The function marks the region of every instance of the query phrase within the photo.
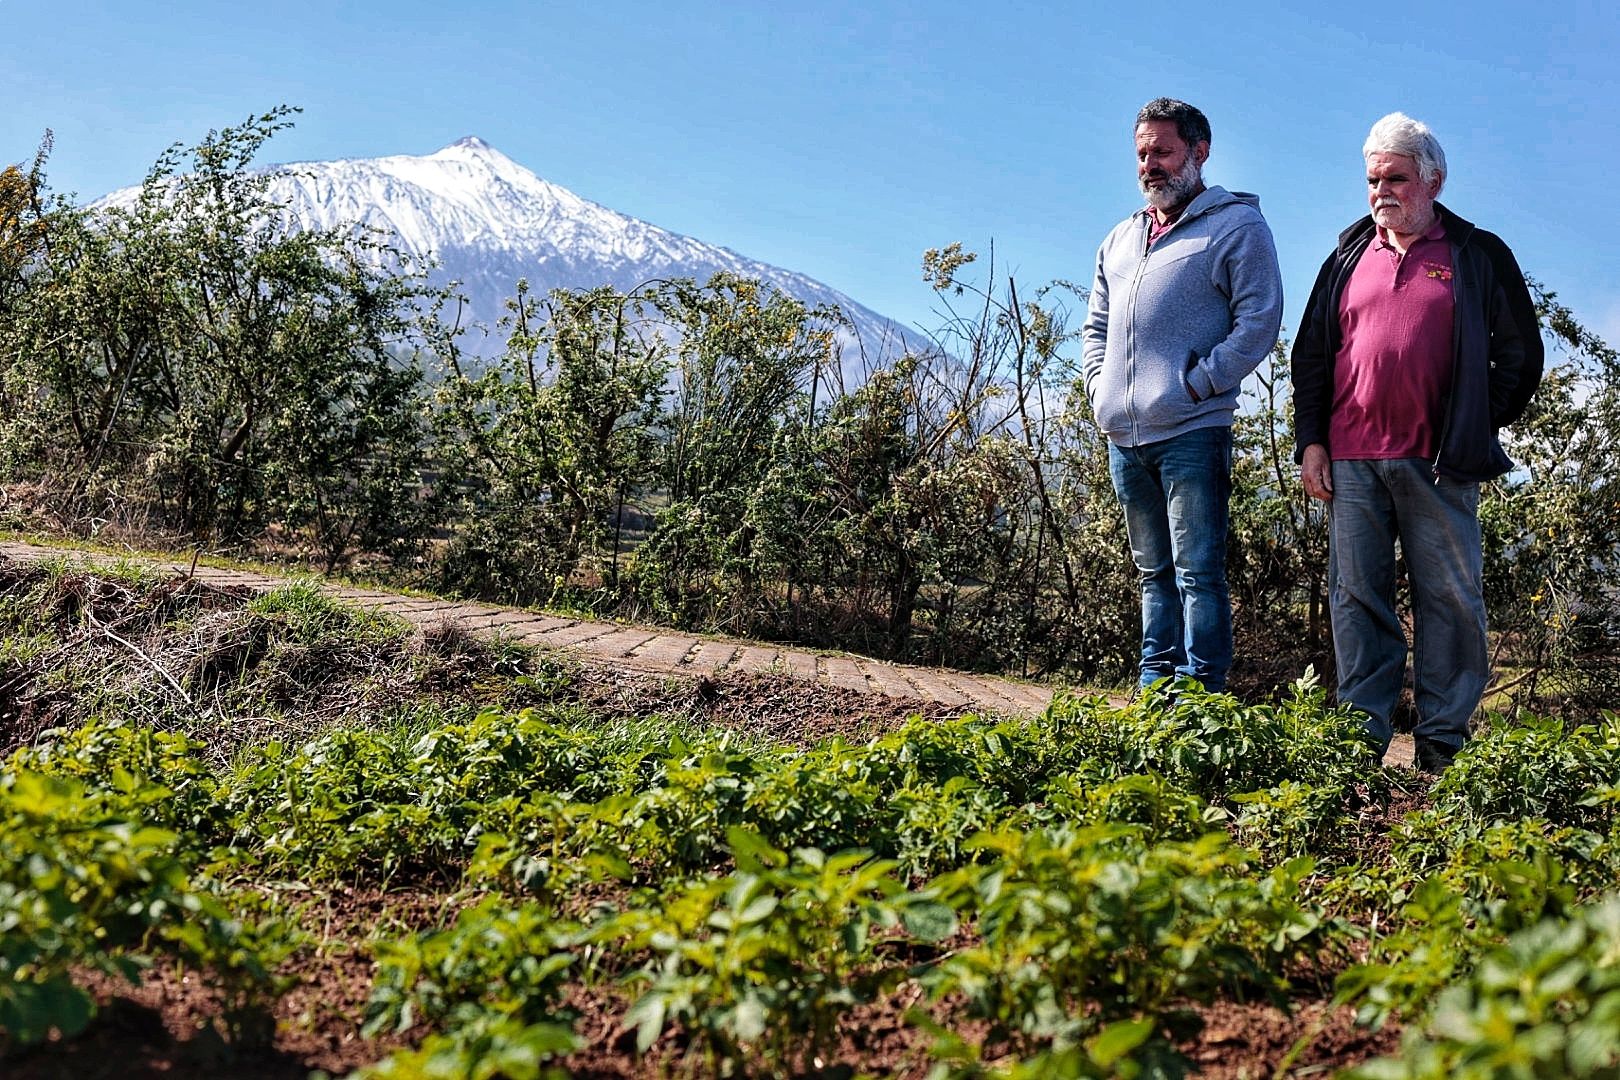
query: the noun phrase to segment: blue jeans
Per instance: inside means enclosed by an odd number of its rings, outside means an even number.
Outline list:
[[[1167,677],[1190,676],[1212,691],[1224,690],[1233,652],[1231,612],[1225,565],[1231,483],[1232,433],[1228,425],[1196,429],[1160,442],[1133,447],[1110,446],[1110,475],[1124,511],[1131,554],[1140,578],[1142,605],[1141,687]]]
[[[1333,498],[1329,504],[1329,597],[1340,697],[1366,714],[1369,735],[1386,749],[1392,734],[1391,717],[1401,692],[1409,647],[1395,606],[1397,540],[1406,563],[1412,598],[1412,665],[1415,703],[1419,717],[1414,738],[1459,750],[1467,737],[1469,719],[1480,701],[1489,672],[1482,579],[1482,544],[1478,513],[1479,484],[1436,480],[1429,461],[1421,459],[1332,461]]]

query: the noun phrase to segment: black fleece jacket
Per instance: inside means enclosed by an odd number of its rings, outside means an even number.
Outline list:
[[[1534,305],[1513,253],[1501,239],[1436,204],[1452,252],[1454,301],[1452,381],[1443,416],[1439,450],[1433,463],[1436,476],[1461,481],[1487,481],[1508,472],[1513,466],[1500,445],[1496,432],[1520,418],[1543,375],[1544,349]],[[1334,364],[1341,345],[1339,310],[1345,283],[1376,230],[1370,214],[1346,229],[1317,276],[1291,356],[1297,461],[1306,447],[1318,443],[1327,446],[1334,385]]]

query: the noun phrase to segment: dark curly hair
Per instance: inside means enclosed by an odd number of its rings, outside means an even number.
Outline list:
[[[1199,109],[1183,101],[1166,97],[1162,97],[1151,100],[1141,108],[1136,120],[1137,125],[1147,122],[1164,121],[1175,122],[1179,137],[1190,147],[1198,143],[1211,141],[1211,129],[1208,119]]]

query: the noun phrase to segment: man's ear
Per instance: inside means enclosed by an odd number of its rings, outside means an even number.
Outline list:
[[[1208,158],[1210,150],[1210,143],[1206,140],[1201,140],[1193,148],[1194,156],[1195,160],[1200,167],[1204,165]]]

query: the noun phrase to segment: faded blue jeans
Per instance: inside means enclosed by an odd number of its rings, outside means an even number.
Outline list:
[[[1423,459],[1332,461],[1333,497],[1329,504],[1329,601],[1341,699],[1367,714],[1368,733],[1386,750],[1392,735],[1391,718],[1402,689],[1409,646],[1395,604],[1397,540],[1405,560],[1412,599],[1412,671],[1418,720],[1413,737],[1458,750],[1467,739],[1468,723],[1481,698],[1489,673],[1482,577],[1482,543],[1478,512],[1479,484],[1435,479],[1431,464]]]
[[[1133,561],[1139,574],[1142,599],[1142,639],[1139,685],[1145,687],[1165,677],[1190,676],[1212,691],[1224,690],[1233,652],[1231,611],[1225,564],[1231,485],[1232,434],[1229,426],[1199,428],[1164,441],[1133,447],[1110,446],[1110,472],[1124,514]]]

